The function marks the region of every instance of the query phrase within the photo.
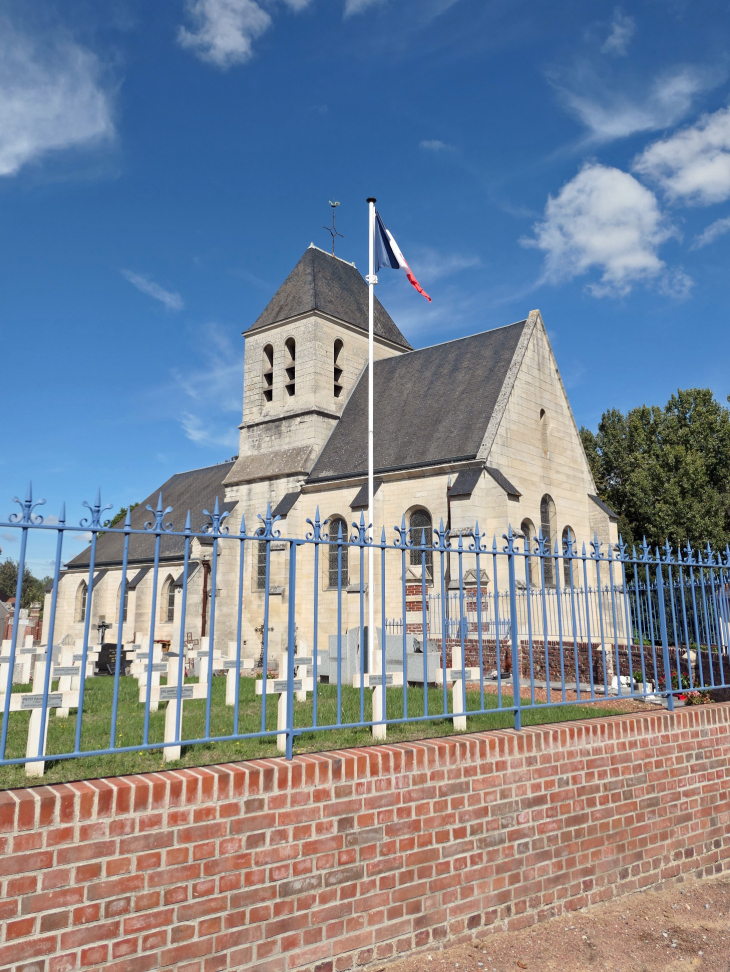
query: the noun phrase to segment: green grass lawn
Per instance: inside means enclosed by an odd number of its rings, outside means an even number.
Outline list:
[[[184,746],[180,761],[164,763],[162,749],[46,762],[45,783],[122,775],[278,755],[275,737]],[[318,687],[318,725],[332,727],[321,731],[305,731],[295,739],[294,753],[322,751],[373,744],[369,728],[337,728],[337,687],[320,683]],[[81,741],[82,751],[109,747],[114,679],[99,676],[86,682]],[[142,744],[145,706],[138,703],[138,684],[135,678],[121,677],[120,682],[116,746]],[[523,711],[523,726],[588,718],[603,714],[598,706],[573,704]],[[388,727],[388,742],[452,735],[454,731],[450,718],[430,720]],[[261,697],[255,695],[255,679],[248,677],[240,680],[239,733],[255,732],[261,729]],[[210,735],[221,736],[233,733],[233,708],[225,705],[225,677],[213,677]],[[76,726],[76,709],[65,720],[50,716],[47,749],[48,754],[73,751]],[[30,712],[11,712],[6,753],[7,758],[24,756]],[[183,709],[183,738],[196,738],[204,735],[206,700],[185,701]],[[513,713],[493,711],[468,718],[468,732],[513,727]],[[360,691],[343,685],[340,723],[360,721]],[[0,766],[0,788],[27,786],[29,781],[22,765]],[[165,703],[160,703],[160,711],[150,713],[149,742],[161,742],[164,736]],[[403,688],[387,689],[387,716],[392,719],[403,717]],[[407,692],[408,716],[423,716],[424,690],[410,687]],[[311,726],[313,705],[310,693],[306,703],[295,702],[295,726]],[[442,689],[429,689],[428,706],[430,713],[443,711]],[[267,696],[267,729],[276,729],[277,696]],[[467,710],[480,708],[479,691],[467,692]],[[365,691],[364,719],[371,718],[371,691]],[[485,707],[497,709],[497,694],[485,693]],[[13,691],[30,691],[30,686],[13,686]],[[513,697],[503,694],[503,705],[510,705]]]

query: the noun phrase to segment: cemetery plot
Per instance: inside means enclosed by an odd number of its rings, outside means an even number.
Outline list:
[[[453,692],[452,704],[453,718],[453,726],[456,731],[466,731],[467,727],[466,718],[463,701],[463,682],[480,682],[480,672],[479,667],[474,668],[458,668],[437,669],[436,674],[436,683],[442,685],[446,681],[447,689]]]

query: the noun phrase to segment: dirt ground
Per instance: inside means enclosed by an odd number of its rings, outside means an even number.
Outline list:
[[[657,891],[649,890],[623,897],[551,920],[517,932],[495,934],[481,940],[423,953],[381,966],[382,972],[519,972],[526,969],[532,972],[553,969],[557,972],[697,972],[730,972],[730,875],[722,877],[688,881],[680,886]]]

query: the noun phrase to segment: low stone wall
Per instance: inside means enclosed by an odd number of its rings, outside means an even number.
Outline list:
[[[296,757],[291,763],[278,759],[2,792],[0,796],[0,971],[55,972],[88,968],[119,972],[172,969],[189,972],[224,970],[336,972],[385,960],[395,954],[526,925],[587,904],[664,882],[718,873],[730,860],[730,705],[722,704],[565,724]]]

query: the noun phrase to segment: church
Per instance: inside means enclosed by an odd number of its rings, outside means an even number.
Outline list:
[[[351,534],[367,504],[368,287],[356,266],[311,245],[245,335],[243,408],[238,458],[173,476],[132,511],[132,528],[142,529],[160,492],[176,530],[183,530],[189,509],[193,532],[201,530],[217,499],[232,539],[217,541],[214,640],[224,653],[238,626],[240,530],[242,516],[251,537],[270,503],[281,537],[270,544],[270,577],[266,592],[266,543],[245,542],[241,619],[244,657],[260,657],[265,599],[268,603],[269,651],[275,655],[287,643],[289,538],[305,538],[318,510],[330,539]],[[379,540],[383,527],[390,544],[403,520],[417,544],[443,521],[454,543],[478,522],[489,546],[511,528],[529,543],[541,531],[553,547],[565,540],[617,542],[617,515],[600,501],[540,312],[532,310],[524,320],[415,350],[376,297],[374,320],[374,537]],[[123,535],[101,534],[97,543],[92,598],[88,596],[90,548],[67,563],[61,577],[54,641],[81,644],[88,611],[99,640],[116,641],[121,620],[124,642],[145,642],[153,626],[155,640],[176,647],[181,637],[194,643],[210,631],[213,539],[191,540],[183,619],[184,539],[178,536],[161,537],[158,585],[152,617],[154,536],[133,536],[130,540],[125,603],[120,604]],[[320,640],[360,625],[360,551],[348,548],[321,546],[316,571],[312,546],[297,550],[296,629],[301,643],[311,645],[314,601],[317,597]],[[389,551],[386,576],[392,580],[386,592],[388,618],[403,625],[402,583],[423,584],[423,563],[429,590],[434,585],[434,553],[407,552],[404,578],[400,551]],[[475,560],[464,554],[461,573],[464,585],[476,585]],[[484,569],[479,576],[484,588],[507,585]],[[448,586],[460,585],[453,553],[447,568]],[[550,585],[554,571],[568,566],[546,561],[545,583]],[[382,588],[376,556],[375,591]]]

